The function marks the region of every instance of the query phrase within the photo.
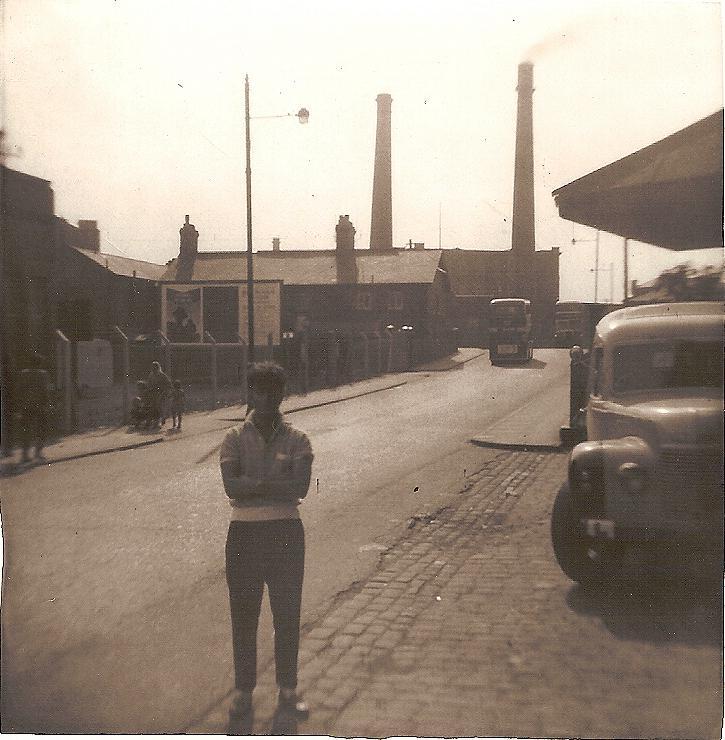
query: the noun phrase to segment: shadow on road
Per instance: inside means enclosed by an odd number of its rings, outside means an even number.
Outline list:
[[[598,589],[585,589],[578,585],[573,587],[567,596],[567,603],[576,612],[597,616],[611,633],[620,639],[645,641],[657,644],[664,643],[683,643],[691,645],[721,645],[723,633],[722,595],[722,583],[685,584],[663,580],[644,584],[622,582]]]
[[[547,363],[541,360],[534,358],[524,365],[520,366],[524,369],[542,369],[546,367]]]

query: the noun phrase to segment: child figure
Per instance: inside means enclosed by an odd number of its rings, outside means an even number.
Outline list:
[[[147,428],[150,422],[150,407],[149,403],[147,383],[143,380],[139,380],[136,385],[137,389],[137,395],[132,402],[130,415],[131,423],[136,429]]]
[[[173,381],[173,386],[170,393],[170,400],[172,420],[172,428],[176,428],[177,430],[181,430],[182,418],[185,402],[185,394],[181,386],[181,382],[177,379]]]

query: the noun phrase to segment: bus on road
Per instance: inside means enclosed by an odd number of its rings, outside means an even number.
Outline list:
[[[527,362],[533,358],[533,342],[531,338],[532,321],[530,300],[520,298],[493,299],[490,304],[489,335],[489,354],[492,365],[501,362]]]

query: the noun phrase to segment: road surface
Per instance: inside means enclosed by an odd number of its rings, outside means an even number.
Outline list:
[[[217,453],[225,429],[195,435],[191,415],[183,435],[169,443],[37,468],[2,484],[2,512],[5,553],[3,604],[3,727],[29,732],[180,732],[224,696],[233,686],[223,554],[228,508],[219,480]],[[316,454],[310,493],[302,508],[307,536],[307,565],[302,621],[310,622],[331,607],[336,595],[374,570],[383,549],[405,531],[410,518],[437,511],[480,468],[488,453],[469,442],[522,406],[535,417],[537,404],[568,383],[568,356],[565,350],[537,350],[535,362],[523,367],[492,367],[485,356],[448,372],[409,374],[405,385],[350,401],[296,413],[290,420],[309,434]],[[260,630],[260,665],[270,660],[271,629],[266,602]]]

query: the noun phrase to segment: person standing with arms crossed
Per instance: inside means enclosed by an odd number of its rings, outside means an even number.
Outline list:
[[[254,408],[242,424],[227,433],[220,452],[220,468],[225,491],[231,503],[231,519],[226,542],[226,575],[230,599],[235,677],[235,693],[230,711],[229,732],[234,734],[251,732],[253,720],[252,693],[256,685],[257,629],[264,587],[266,582],[273,617],[276,676],[279,692],[276,717],[285,716],[294,720],[307,718],[310,710],[297,693],[297,663],[305,549],[304,530],[297,508],[308,492],[313,454],[308,437],[284,420],[279,410],[286,389],[286,376],[283,369],[274,362],[255,363],[248,372],[248,391]]]

